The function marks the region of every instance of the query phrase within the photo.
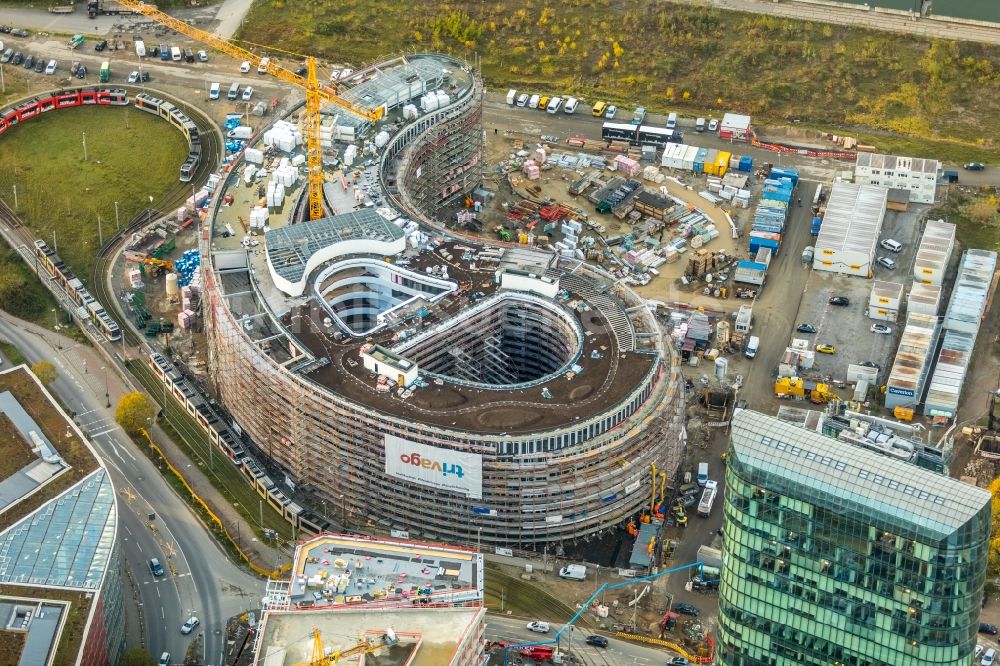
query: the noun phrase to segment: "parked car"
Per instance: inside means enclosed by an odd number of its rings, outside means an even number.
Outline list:
[[[878,323],[874,323],[871,327],[871,332],[879,334],[892,334],[892,328],[887,325]]]
[[[697,503],[698,501],[697,497],[693,495],[684,495],[677,498],[676,502],[682,506],[682,507],[687,508]]]
[[[895,240],[890,238],[880,240],[880,246],[895,253],[900,253],[903,247],[902,244]]]
[[[243,61],[240,66],[240,72],[243,73],[247,73],[251,70],[251,65],[249,61]]]
[[[189,634],[200,624],[200,620],[195,616],[191,615],[184,623],[181,628],[181,633],[185,635]]]
[[[157,666],[170,666],[171,657],[169,652],[163,652],[160,657]]]
[[[997,650],[994,648],[989,648],[983,656],[981,662],[982,666],[993,666],[996,662]]]
[[[964,164],[964,169],[968,170],[977,171],[982,171],[985,167],[983,163],[975,162],[972,162]]]
[[[71,66],[71,74],[74,75],[78,72],[81,65],[82,64],[78,61],[74,61]]]
[[[607,119],[614,119],[617,112],[617,107],[613,104],[608,106],[605,112],[604,117]]]
[[[23,29],[17,28],[10,31],[10,35],[17,37],[25,37],[29,36],[29,32]]]
[[[40,57],[36,62],[35,66],[34,71],[38,73],[41,73],[45,71],[46,65],[45,61]]]
[[[77,78],[79,79],[83,79],[85,78],[87,74],[87,70],[86,66],[83,65],[82,64],[76,73]]]
[[[974,655],[974,660],[978,661],[985,649],[982,644],[977,644],[975,648]]]
[[[108,45],[108,40],[99,40],[95,45],[95,51],[100,52],[106,49]]]
[[[129,74],[128,79],[128,83],[136,83],[138,80],[139,76],[139,72],[137,71],[133,71]]]
[[[816,327],[811,324],[806,323],[802,323],[797,326],[796,331],[801,333],[814,334],[817,332]]]
[[[0,25],[0,33],[4,34],[8,34],[11,33],[12,28],[10,26],[6,25]]]
[[[894,270],[895,266],[896,266],[895,261],[887,257],[878,257],[876,263],[885,268],[889,270]]]
[[[997,626],[992,624],[986,623],[980,623],[979,628],[979,633],[983,633],[993,635],[997,635],[1000,630],[998,630]]]
[[[14,53],[14,54],[11,60],[11,64],[16,66],[22,64],[24,60],[24,55],[18,51]]]
[[[33,55],[29,55],[25,60],[23,65],[25,69],[29,69],[29,70],[33,68],[35,64],[35,58]]]
[[[696,616],[700,616],[700,610],[696,607],[690,604],[684,603],[676,603],[673,608],[673,610],[683,615]]]
[[[591,635],[586,638],[585,641],[586,644],[604,648],[608,647],[609,643],[608,639],[606,637],[597,635]]]
[[[860,363],[860,366],[868,368],[880,369],[880,365],[870,360],[867,360]]]
[[[150,80],[150,76],[148,72],[149,71],[142,71],[140,75],[140,81],[143,82],[147,82]]]
[[[539,621],[532,621],[527,624],[526,627],[528,630],[537,633],[548,633],[550,630],[550,626],[547,622]]]
[[[818,344],[814,347],[817,352],[828,354],[834,354],[836,350],[834,345],[826,344]]]
[[[199,61],[202,62],[207,62],[209,58],[205,50],[199,50],[197,53]]]
[[[12,48],[7,48],[0,57],[0,63],[7,64],[12,58],[14,52]]]
[[[690,660],[684,657],[674,657],[667,662],[667,666],[690,666],[691,663]]]
[[[708,130],[712,132],[713,132],[717,131],[718,127],[718,120],[716,119],[710,119],[709,123],[708,124]]]
[[[848,306],[850,303],[849,298],[844,296],[834,296],[829,299],[829,304],[836,306]]]
[[[526,93],[521,93],[518,97],[516,101],[516,106],[521,107],[525,107],[527,104],[530,96]]]
[[[247,86],[244,90],[241,97],[242,101],[249,101],[253,94],[254,90],[252,86]]]

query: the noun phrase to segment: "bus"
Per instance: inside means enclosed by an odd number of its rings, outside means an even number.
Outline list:
[[[705,518],[709,517],[717,494],[717,482],[713,480],[707,480],[698,508],[698,515]]]
[[[99,82],[108,82],[110,79],[110,61],[104,61],[101,65]]]
[[[620,123],[605,122],[602,127],[602,139],[609,141],[627,141],[632,144],[637,142],[637,132],[638,128],[636,125]]]
[[[680,133],[672,129],[667,129],[653,126],[641,125],[638,131],[638,141],[640,144],[653,145],[661,147],[665,146],[669,143],[680,143],[682,139]]]

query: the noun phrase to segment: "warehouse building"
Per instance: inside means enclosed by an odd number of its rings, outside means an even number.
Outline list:
[[[827,209],[815,245],[813,269],[864,277],[870,277],[876,254],[876,249],[886,210],[887,188],[839,182],[833,185],[827,204]]]
[[[929,204],[934,203],[936,187],[940,166],[937,160],[870,153],[858,153],[854,175],[855,183],[908,190],[911,202]]]
[[[901,336],[895,359],[886,384],[885,405],[888,410],[897,407],[915,408],[920,402],[924,386],[932,364],[934,351],[939,335],[939,325],[937,316],[914,313],[910,313],[905,327]]]
[[[899,283],[875,280],[871,289],[867,313],[868,317],[876,320],[893,322],[897,321],[901,305],[904,286]]]
[[[941,285],[954,247],[956,228],[954,224],[948,223],[943,220],[927,220],[915,257],[913,272],[915,282],[937,285]]]
[[[924,405],[924,416],[951,418],[955,416],[982,319],[985,314],[992,287],[997,260],[996,252],[973,249],[966,252],[961,263],[943,325],[945,330],[941,348],[930,382]]]

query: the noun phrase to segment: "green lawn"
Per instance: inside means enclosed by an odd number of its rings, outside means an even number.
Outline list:
[[[941,218],[956,225],[956,237],[963,251],[972,248],[984,249],[1000,252],[1000,188],[982,188],[974,191],[964,187],[960,186],[941,186],[938,191],[938,206],[927,215],[931,219]]]
[[[78,340],[84,339],[83,335],[75,326],[65,327],[66,316],[50,293],[34,275],[33,271],[26,266],[18,253],[11,249],[4,243],[0,242],[0,308],[19,318],[24,319],[53,330],[57,330]]]
[[[292,52],[313,53],[333,63],[348,62],[356,66],[403,51],[443,51],[466,57],[480,55],[486,81],[495,91],[511,87],[581,96],[588,102],[603,99],[626,105],[643,104],[654,111],[676,110],[699,115],[717,115],[726,110],[749,112],[757,122],[789,123],[794,120],[840,134],[867,127],[914,138],[950,141],[963,156],[976,149],[997,150],[1000,144],[993,120],[1000,116],[1000,96],[987,92],[1000,89],[1000,47],[968,43],[936,42],[881,32],[659,2],[639,3],[620,0],[516,0],[443,4],[429,0],[406,2],[256,0],[240,34],[259,44],[278,44]],[[952,146],[934,146],[934,158],[949,159]],[[909,153],[921,156],[932,151],[917,146]],[[975,152],[995,163],[998,154]]]
[[[0,139],[0,196],[13,208],[13,189],[17,188],[17,209],[25,224],[51,245],[54,235],[60,256],[86,284],[89,280],[98,246],[98,215],[102,218],[105,241],[115,230],[115,200],[118,204],[119,221],[124,225],[134,213],[149,205],[148,196],[158,198],[178,183],[178,169],[187,152],[186,142],[180,132],[164,121],[131,108],[89,107],[50,112],[9,130]],[[84,134],[86,134],[87,158],[84,162]]]

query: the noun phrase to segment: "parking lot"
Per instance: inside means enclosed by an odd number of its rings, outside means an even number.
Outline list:
[[[896,322],[883,322],[892,328],[892,335],[877,334],[871,331],[871,325],[877,321],[867,317],[867,307],[874,280],[814,270],[809,272],[804,295],[799,306],[790,337],[809,340],[812,346],[819,344],[831,345],[836,349],[834,354],[817,353],[812,375],[844,380],[848,364],[870,361],[881,366],[880,381],[886,377],[898,340],[903,318]],[[906,212],[887,211],[880,239],[892,238],[903,245],[901,252],[893,253],[881,247],[877,248],[876,256],[888,256],[897,263],[893,271],[876,265],[873,279],[904,284],[904,295],[912,282],[912,265],[922,226],[921,222],[925,206]],[[818,330],[815,334],[794,332],[795,327],[804,323],[811,324]],[[834,296],[846,297],[850,301],[848,306],[831,305],[829,301]]]

